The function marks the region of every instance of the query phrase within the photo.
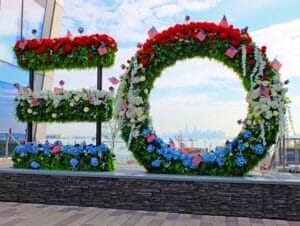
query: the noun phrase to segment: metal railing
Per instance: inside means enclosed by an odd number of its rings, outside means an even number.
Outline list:
[[[2,139],[0,141],[0,158],[7,158],[11,156],[14,149],[17,145],[21,144],[19,140],[18,140],[12,135],[8,132],[0,132]]]

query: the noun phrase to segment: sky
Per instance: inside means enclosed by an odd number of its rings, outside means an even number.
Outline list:
[[[76,30],[80,27],[84,27],[84,34],[105,33],[111,36],[117,41],[119,50],[116,57],[115,65],[108,69],[104,69],[104,90],[110,86],[107,78],[111,76],[119,77],[123,72],[119,66],[136,53],[136,43],[143,42],[147,39],[147,30],[153,26],[162,31],[178,23],[184,23],[185,16],[189,15],[192,21],[204,21],[218,23],[225,13],[229,23],[238,28],[249,27],[248,31],[258,46],[266,45],[268,58],[272,60],[275,56],[283,65],[281,71],[283,80],[290,79],[288,96],[292,99],[291,110],[296,133],[300,134],[300,89],[300,70],[298,66],[300,59],[300,0],[264,0],[256,1],[222,0],[83,0],[64,0],[64,12],[61,27],[61,36],[65,36],[68,29],[75,35],[79,35]],[[150,95],[151,113],[155,130],[159,133],[176,132],[187,128],[191,130],[195,127],[200,130],[209,130],[224,131],[227,137],[234,137],[241,128],[236,122],[238,119],[245,118],[247,105],[245,99],[246,94],[237,75],[230,69],[217,62],[204,59],[191,59],[180,62],[173,66],[164,70],[160,77],[156,81]],[[72,71],[55,71],[53,85],[57,86],[60,80],[65,80],[65,89],[77,89],[96,86],[96,70]],[[93,136],[95,132],[95,124],[81,123],[74,123],[70,124],[52,124],[48,126],[48,133],[62,133],[66,135]]]
[[[119,48],[115,64],[112,68],[104,69],[104,89],[111,85],[106,79],[111,76],[119,77],[123,72],[119,66],[136,53],[136,44],[147,40],[147,30],[154,25],[158,31],[162,31],[178,23],[184,23],[185,16],[189,15],[192,21],[204,21],[218,23],[225,13],[229,23],[238,28],[250,27],[248,31],[258,46],[266,45],[269,59],[277,58],[283,65],[281,70],[282,80],[290,79],[288,96],[292,99],[291,107],[293,122],[296,132],[300,134],[300,89],[300,70],[298,66],[300,58],[300,1],[294,0],[264,0],[258,1],[220,0],[124,0],[87,1],[83,0],[64,0],[64,12],[61,31],[63,37],[69,29],[74,35],[79,27],[84,27],[85,34],[100,33],[106,33],[116,39]],[[154,129],[159,133],[175,132],[182,130],[186,127],[191,130],[195,127],[202,130],[223,130],[228,138],[235,136],[241,128],[236,122],[238,119],[245,118],[247,105],[245,99],[246,94],[237,75],[230,69],[217,62],[204,59],[191,59],[179,62],[170,68],[165,69],[159,78],[155,82],[155,86],[150,93],[150,111],[153,121]],[[65,80],[67,89],[96,86],[96,71],[92,70],[84,71],[56,71],[54,78],[54,85],[58,84],[59,80]],[[91,124],[77,124],[70,125],[53,124],[48,127],[48,132],[54,133],[59,131],[69,135],[79,130],[84,135],[93,135],[95,126]]]

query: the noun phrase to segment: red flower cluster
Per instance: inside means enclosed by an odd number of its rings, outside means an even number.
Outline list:
[[[109,36],[105,34],[94,34],[89,36],[81,36],[73,38],[69,38],[65,37],[61,38],[45,39],[35,39],[23,41],[22,40],[18,40],[15,45],[15,53],[17,57],[21,56],[23,52],[28,51],[32,54],[41,54],[46,53],[50,55],[59,51],[64,55],[71,53],[72,51],[77,52],[77,47],[82,46],[93,46],[97,49],[101,43],[104,43],[106,47],[111,47],[116,53],[117,49],[117,44],[115,40]],[[24,42],[26,43],[24,47]]]
[[[187,38],[191,38],[196,39],[197,32],[201,31],[205,33],[208,40],[213,40],[215,39],[226,40],[230,46],[238,47],[242,44],[249,45],[252,41],[251,37],[246,33],[241,34],[240,30],[236,29],[231,26],[227,28],[217,25],[213,23],[203,22],[192,22],[188,24],[178,24],[158,34],[153,38],[146,41],[143,45],[141,49],[136,52],[140,57],[140,61],[144,66],[148,65],[155,46],[158,44],[163,45],[168,45],[173,42]],[[210,49],[213,48],[210,44]]]

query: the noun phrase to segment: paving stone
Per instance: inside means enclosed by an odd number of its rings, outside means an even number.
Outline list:
[[[15,218],[17,219],[14,219],[10,221],[0,225],[3,226],[15,226],[15,225],[20,223],[25,221],[23,220],[25,219],[19,218]]]
[[[154,219],[153,220],[152,219],[148,225],[149,226],[161,226],[163,222],[162,220]]]
[[[263,223],[262,219],[252,218],[250,218],[250,222],[253,223]]]
[[[79,219],[84,216],[86,215],[84,214],[76,214],[72,215],[61,221],[55,224],[54,226],[66,226]]]

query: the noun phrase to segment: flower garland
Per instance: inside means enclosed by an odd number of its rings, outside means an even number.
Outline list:
[[[13,163],[14,168],[40,169],[55,170],[74,170],[97,171],[112,171],[114,168],[113,162],[113,158],[112,154],[108,148],[105,144],[101,144],[100,146],[88,145],[84,143],[80,145],[79,144],[73,145],[62,145],[61,141],[57,141],[53,144],[50,144],[47,142],[43,144],[35,145],[30,142],[24,145],[19,145],[16,147],[12,157]]]
[[[19,120],[23,122],[60,122],[83,121],[93,122],[98,121],[108,121],[112,116],[112,107],[113,97],[111,93],[106,91],[102,91],[95,89],[83,89],[80,91],[62,91],[55,93],[49,91],[33,92],[28,88],[24,87],[24,88],[19,89],[18,95],[15,97],[14,102],[16,109],[16,115]]]
[[[43,71],[48,70],[61,69],[88,68],[100,66],[105,67],[109,67],[114,63],[115,53],[117,50],[117,44],[113,38],[105,34],[95,34],[87,36],[82,36],[71,38],[67,37],[61,38],[46,39],[18,40],[14,47],[14,51],[17,58],[18,66],[26,70],[41,70]]]
[[[122,81],[118,90],[115,116],[119,119],[122,136],[138,161],[150,172],[159,173],[223,175],[227,176],[244,175],[256,166],[260,160],[264,158],[268,150],[276,141],[278,132],[285,114],[285,107],[284,100],[287,89],[283,87],[279,74],[271,65],[266,56],[266,47],[258,48],[252,40],[248,33],[232,27],[225,27],[210,23],[192,22],[188,24],[177,25],[157,34],[145,42],[131,59],[127,69],[121,77]],[[236,138],[229,142],[222,148],[217,149],[210,153],[194,153],[190,151],[177,149],[172,145],[165,143],[153,130],[149,113],[149,93],[153,87],[155,79],[160,76],[162,70],[174,64],[179,60],[188,59],[195,57],[205,57],[214,59],[233,69],[243,82],[244,87],[247,92],[248,112],[247,117],[243,122],[243,128]]]

